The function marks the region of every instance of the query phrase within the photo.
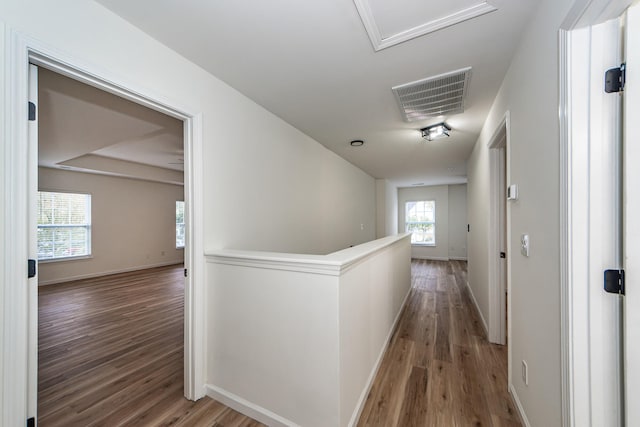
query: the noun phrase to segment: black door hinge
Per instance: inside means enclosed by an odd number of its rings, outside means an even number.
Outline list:
[[[605,93],[612,93],[623,92],[626,80],[626,64],[624,63],[619,67],[610,69],[605,72]]]
[[[27,420],[27,424],[26,422],[27,427],[35,427],[35,419],[36,418],[32,417],[28,419]]]
[[[604,275],[604,290],[609,293],[624,295],[625,293],[625,277],[624,270],[612,269],[610,270],[605,270]]]
[[[36,261],[32,259],[29,259],[28,262],[28,278],[31,278],[36,276]]]
[[[187,269],[184,269],[184,277],[188,277],[188,273]]]
[[[36,105],[32,102],[28,102],[28,120],[31,121],[35,121],[36,119]]]
[[[504,252],[500,252],[500,258],[504,258],[502,259],[506,258],[506,253]]]

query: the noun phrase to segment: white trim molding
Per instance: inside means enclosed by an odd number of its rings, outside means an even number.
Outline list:
[[[590,111],[590,78],[594,61],[591,50],[592,26],[620,16],[634,0],[576,0],[560,28],[558,40],[559,117],[560,201],[560,233],[559,240],[560,250],[561,348],[562,425],[569,427],[603,425],[602,420],[594,418],[594,414],[601,414],[604,403],[596,397],[603,387],[595,384],[601,381],[603,375],[598,375],[593,379],[595,362],[591,349],[601,346],[597,331],[592,330],[591,324],[601,311],[589,290],[590,271],[599,260],[592,248],[602,243],[596,241],[589,228],[591,211],[590,207],[596,199],[591,190],[593,172],[589,162],[591,146],[589,121],[596,115]],[[597,329],[606,327],[598,321]],[[613,411],[605,410],[605,416],[609,416]]]
[[[471,287],[470,286],[468,281],[467,280],[466,285],[467,289],[469,293],[474,304],[476,310],[481,320],[483,329],[485,336],[488,336],[488,328],[487,323],[484,317]]]
[[[572,380],[572,360],[573,336],[571,328],[572,323],[571,318],[572,307],[571,294],[571,271],[570,267],[572,234],[570,226],[571,222],[571,180],[571,166],[570,162],[568,110],[569,102],[568,84],[569,74],[569,32],[560,29],[559,36],[559,96],[560,186],[559,196],[560,216],[560,242],[560,284],[561,328],[560,332],[561,340],[561,377],[562,419],[564,426],[573,426],[573,404],[571,398],[574,394]]]
[[[381,50],[418,37],[480,16],[497,10],[497,8],[491,5],[487,1],[464,8],[458,11],[442,17],[428,21],[420,25],[405,30],[387,37],[383,37],[376,20],[375,16],[368,0],[354,0],[355,4],[364,26],[373,46],[375,51]]]
[[[510,382],[509,386],[509,390],[514,402],[525,427],[531,427],[531,425],[527,417],[522,404],[516,391],[515,387]]]
[[[300,427],[296,423],[280,416],[265,408],[255,404],[235,394],[211,384],[205,384],[206,395],[239,412],[269,426],[276,427]]]
[[[506,165],[504,169],[505,179],[505,185],[508,180],[510,163],[509,159],[510,131],[510,112],[507,111],[488,142],[490,169],[489,186],[490,190],[489,227],[489,239],[488,243],[489,263],[488,273],[489,285],[489,303],[488,340],[493,343],[504,344],[508,340],[507,333],[509,329],[505,321],[508,317],[508,313],[505,313],[505,306],[510,304],[505,300],[506,296],[499,276],[501,268],[501,260],[498,256],[500,249],[500,216],[499,199],[500,195],[498,191],[502,182],[500,174],[502,170],[499,149],[504,148],[506,157],[505,161]],[[510,260],[511,256],[510,241],[511,236],[510,229],[510,209],[508,204],[506,210],[507,216],[503,219],[506,231],[504,238],[506,242],[506,266],[507,274],[505,286],[507,290],[510,282]]]

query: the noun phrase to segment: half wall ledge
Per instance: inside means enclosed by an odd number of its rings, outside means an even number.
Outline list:
[[[409,232],[372,241],[326,255],[315,255],[229,250],[210,251],[206,255],[206,322],[206,386],[207,394],[231,407],[268,425],[305,426],[348,426],[355,425],[410,289],[411,253]]]

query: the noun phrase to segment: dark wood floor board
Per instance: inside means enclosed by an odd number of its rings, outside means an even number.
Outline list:
[[[38,421],[40,426],[102,426],[106,427],[127,425],[144,426],[173,425],[196,426],[230,425],[257,426],[263,425],[208,397],[192,403],[183,397],[184,283],[183,266],[170,266],[46,286],[39,288],[39,336]]]
[[[480,318],[473,303],[466,284],[466,261],[444,261],[412,260],[412,286],[409,296],[362,411],[358,425],[382,427],[399,426],[430,426],[434,427],[453,426],[522,426],[521,422],[507,388],[507,347],[490,344],[486,339]]]

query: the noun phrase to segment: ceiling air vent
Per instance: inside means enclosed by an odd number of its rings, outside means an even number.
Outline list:
[[[404,117],[407,122],[417,121],[437,116],[457,114],[464,112],[464,103],[471,74],[471,66],[463,69],[401,85],[392,88]]]

